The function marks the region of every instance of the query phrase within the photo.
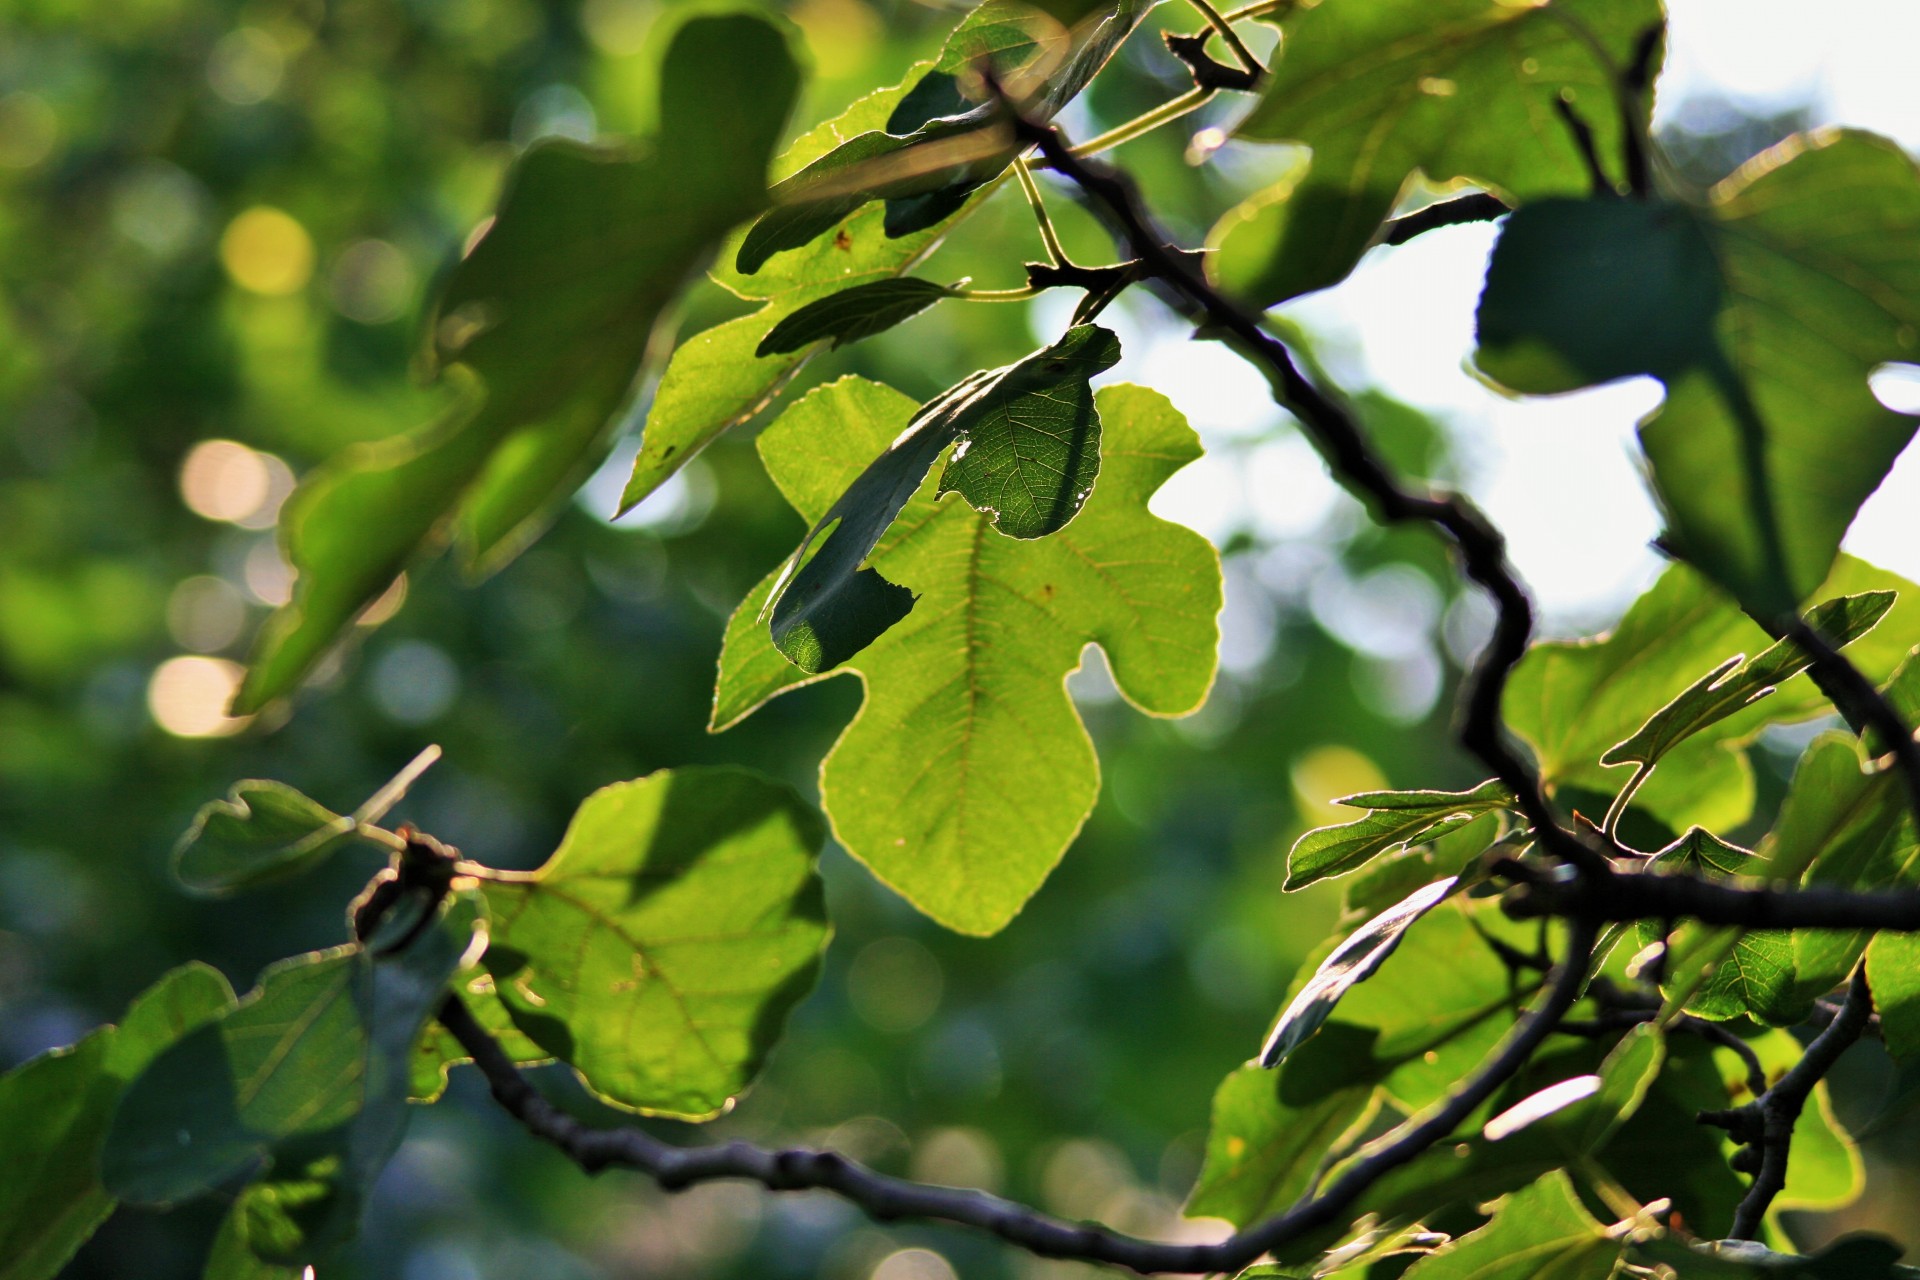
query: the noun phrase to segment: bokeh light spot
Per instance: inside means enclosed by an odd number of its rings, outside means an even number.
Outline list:
[[[387,323],[402,316],[413,299],[416,277],[410,262],[400,250],[385,240],[369,239],[356,242],[343,251],[328,278],[329,295],[336,309],[349,319],[368,325]]]
[[[254,516],[271,502],[274,488],[272,472],[262,454],[233,440],[216,439],[198,442],[183,460],[178,481],[183,501],[190,510],[208,520],[236,523]]]
[[[250,721],[250,717],[232,717],[226,711],[245,674],[243,666],[222,658],[202,656],[180,656],[162,663],[154,672],[147,689],[148,708],[155,722],[166,732],[182,738],[202,738],[226,736],[242,730]]]
[[[376,706],[389,718],[403,725],[423,725],[441,717],[451,708],[460,688],[459,672],[451,658],[437,646],[421,641],[403,641],[385,652],[372,667],[370,694]]]
[[[247,620],[246,602],[238,588],[223,578],[210,575],[198,575],[182,580],[170,595],[167,608],[168,628],[175,642],[185,649],[200,653],[212,653],[228,647],[240,637]]]
[[[222,264],[236,284],[250,291],[271,297],[295,293],[307,284],[314,269],[314,245],[303,225],[281,210],[258,205],[237,215],[222,234],[220,253]]]
[[[285,69],[285,57],[278,43],[267,32],[255,27],[241,27],[227,34],[215,46],[208,60],[207,79],[213,91],[229,103],[243,106],[257,104],[272,96],[281,84]]]

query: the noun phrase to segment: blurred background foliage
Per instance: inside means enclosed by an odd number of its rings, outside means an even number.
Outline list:
[[[198,956],[244,987],[266,961],[344,939],[344,905],[372,865],[345,865],[233,904],[188,900],[166,878],[167,851],[197,806],[243,776],[280,778],[337,808],[351,807],[429,740],[447,752],[401,813],[485,861],[529,867],[546,857],[577,801],[600,784],[691,761],[747,762],[811,789],[814,766],[859,700],[847,679],[788,695],[725,736],[704,729],[725,614],[802,532],[738,431],[627,520],[608,523],[632,441],[536,549],[485,584],[461,584],[445,565],[408,578],[404,612],[330,666],[287,725],[243,725],[220,714],[254,627],[289,590],[272,525],[294,477],[349,442],[386,436],[426,420],[443,395],[411,378],[422,301],[489,207],[514,153],[539,136],[644,133],[664,6],[654,0],[10,0],[0,21],[0,1069],[108,1020],[162,968]],[[1478,780],[1445,737],[1447,698],[1485,623],[1430,539],[1375,531],[1351,502],[1288,479],[1319,468],[1271,406],[1247,405],[1234,422],[1195,421],[1244,492],[1223,525],[1229,589],[1221,679],[1205,709],[1183,722],[1151,721],[1118,702],[1096,654],[1073,683],[1098,742],[1106,786],[1088,830],[1026,912],[996,939],[959,939],[931,927],[836,850],[824,862],[837,934],[824,976],[763,1079],[733,1115],[687,1140],[737,1135],[822,1142],[916,1177],[991,1187],[1141,1232],[1175,1234],[1217,1081],[1256,1048],[1294,968],[1333,920],[1335,887],[1281,899],[1284,850],[1338,795],[1377,786],[1463,786]],[[590,1182],[495,1116],[463,1073],[446,1105],[420,1113],[342,1275],[427,1280],[654,1276],[919,1280],[1074,1273],[953,1232],[869,1225],[839,1202],[715,1185],[670,1199],[625,1176]],[[1022,356],[1062,321],[1051,298],[1031,309],[944,306],[890,336],[814,362],[808,381],[860,371],[923,398],[979,367]],[[801,125],[824,117],[937,48],[956,10],[902,0],[800,0],[788,8],[816,68]],[[1201,168],[1187,154],[1204,114],[1122,151],[1172,229],[1190,241],[1275,159],[1230,148]],[[70,1267],[72,1276],[195,1276],[222,1206],[203,1203],[166,1216],[121,1211]],[[1007,288],[1038,249],[1024,206],[1005,197],[966,224],[924,274]],[[1170,96],[1182,78],[1151,32],[1139,36],[1064,123],[1082,137]],[[1712,177],[1795,123],[1706,110],[1677,146],[1689,173]],[[1446,433],[1414,411],[1371,396],[1367,416],[1401,466],[1437,479],[1452,474]],[[1097,225],[1055,197],[1070,250],[1096,263],[1111,253]],[[689,298],[683,332],[716,322],[745,305],[708,285]],[[1119,308],[1122,333],[1182,336],[1149,299]],[[1168,5],[1150,21],[1191,28],[1192,15]]]

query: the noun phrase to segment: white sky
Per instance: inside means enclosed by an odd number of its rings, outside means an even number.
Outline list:
[[[1554,399],[1516,402],[1497,397],[1464,372],[1480,278],[1495,233],[1483,225],[1434,233],[1402,248],[1375,251],[1347,283],[1288,308],[1333,346],[1343,376],[1367,379],[1452,424],[1469,468],[1466,486],[1510,536],[1514,559],[1545,610],[1549,627],[1562,631],[1607,621],[1658,572],[1660,562],[1647,545],[1659,526],[1639,475],[1634,422],[1659,402],[1659,385],[1645,379]],[[1730,96],[1760,108],[1808,103],[1816,121],[1871,128],[1920,151],[1920,0],[1827,0],[1815,7],[1776,0],[1670,0],[1670,41],[1658,112],[1662,119],[1689,96]],[[1132,351],[1120,374],[1162,388],[1215,444],[1257,429],[1266,418],[1264,385],[1222,349],[1172,333],[1125,333]],[[1323,474],[1302,467],[1233,466],[1223,460],[1178,478],[1154,508],[1217,535],[1258,508],[1261,524],[1290,525],[1337,502]],[[1847,541],[1848,549],[1909,577],[1920,576],[1920,454],[1911,449],[1862,512]],[[1287,493],[1274,491],[1274,475],[1291,475]],[[1249,474],[1267,481],[1249,493]],[[1919,384],[1898,399],[1920,399]]]

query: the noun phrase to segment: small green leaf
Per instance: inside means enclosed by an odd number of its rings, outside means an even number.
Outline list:
[[[804,307],[858,285],[899,276],[931,252],[946,229],[981,203],[983,192],[940,228],[891,239],[884,233],[882,208],[868,207],[847,220],[835,235],[785,255],[750,278],[732,269],[733,252],[724,251],[712,274],[721,285],[742,298],[766,302],[758,311],[724,322],[684,340],[672,354],[648,410],[641,447],[619,506],[622,513],[634,507],[716,437],[750,419],[775,399],[813,353],[812,348],[770,355],[759,352],[772,328]],[[918,77],[934,65],[925,61],[900,85],[871,94],[798,139],[774,165],[777,175],[790,174],[855,136],[882,127]]]
[[[352,817],[335,814],[286,784],[263,780],[243,780],[233,785],[226,799],[205,804],[173,852],[173,873],[184,886],[197,893],[218,896],[296,876],[314,868],[354,841],[356,825]]]
[[[1408,1280],[1610,1280],[1619,1265],[1625,1242],[1616,1239],[1587,1212],[1566,1173],[1556,1169],[1537,1182],[1504,1198],[1486,1225],[1455,1240],[1415,1263],[1406,1273]]]
[[[1809,1009],[1800,991],[1791,934],[1774,930],[1710,930],[1691,925],[1673,944],[1664,989],[1693,1015],[1721,1021],[1748,1015],[1766,1023],[1780,1025],[1800,1021]],[[1708,878],[1754,876],[1765,869],[1752,851],[1735,846],[1700,828],[1693,828],[1649,860],[1655,866]],[[1658,926],[1645,922],[1634,927],[1641,947],[1659,940]]]
[[[1791,640],[1781,640],[1747,662],[1734,657],[1706,675],[1651,717],[1636,733],[1608,750],[1599,760],[1602,765],[1640,764],[1651,766],[1682,740],[1743,710],[1771,694],[1777,686],[1810,667],[1813,659]],[[1806,615],[1806,622],[1839,649],[1871,630],[1890,610],[1896,598],[1894,592],[1876,592],[1824,602]]]
[[[1920,1055],[1920,934],[1883,932],[1873,938],[1866,951],[1867,970],[1875,1009],[1880,1016],[1884,1041],[1888,1052],[1896,1061],[1907,1062]]]
[[[1594,1074],[1569,1078],[1535,1092],[1488,1121],[1482,1132],[1488,1141],[1501,1141],[1543,1120],[1570,1157],[1596,1154],[1642,1106],[1665,1061],[1664,1037],[1656,1026],[1643,1025],[1630,1030],[1610,1052]]]
[[[1435,791],[1373,792],[1339,799],[1341,805],[1372,810],[1367,816],[1351,823],[1316,829],[1301,836],[1289,852],[1287,876],[1283,888],[1292,891],[1325,878],[1348,874],[1379,855],[1423,836],[1433,840],[1464,825],[1472,816],[1513,806],[1512,792],[1497,780],[1489,780],[1469,791],[1458,793]]]
[[[863,565],[942,452],[955,445],[938,492],[958,491],[1004,535],[1031,539],[1055,532],[1076,515],[1090,493],[1099,467],[1100,421],[1089,380],[1119,360],[1118,339],[1102,327],[1085,325],[1072,328],[1055,344],[1005,368],[975,374],[929,402],[811,528],[772,591],[771,632],[775,646],[802,670],[812,675],[846,661],[907,614],[912,595]]]
[[[1046,878],[1091,811],[1100,784],[1094,752],[1062,683],[1090,643],[1099,643],[1123,696],[1153,715],[1185,715],[1203,702],[1214,675],[1221,599],[1218,554],[1202,536],[1149,514],[1147,501],[1171,474],[1201,454],[1198,439],[1165,398],[1139,387],[1107,387],[1095,401],[1103,426],[1103,469],[1097,489],[1071,525],[1050,537],[1026,542],[1002,536],[963,500],[936,497],[931,479],[920,487],[870,558],[875,570],[919,595],[913,613],[861,653],[853,666],[866,680],[867,702],[822,765],[822,797],[841,844],[916,907],[952,929],[986,935],[1004,926]],[[915,411],[911,399],[873,384],[847,379],[810,393],[762,435],[759,444],[770,475],[804,518],[817,519],[862,465],[900,432]],[[713,725],[728,726],[769,698],[813,680],[781,656],[758,621],[774,580],[770,574],[729,620],[717,681]]]
[[[706,1119],[724,1112],[762,1064],[789,1012],[814,984],[829,933],[815,864],[825,833],[817,813],[789,788],[743,769],[710,767],[665,771],[598,790],[579,807],[558,850],[532,878],[485,885],[495,924],[487,964],[515,1024],[547,1053],[571,1064],[598,1097],[633,1110],[688,1119]]]
[[[1257,1062],[1268,1069],[1279,1064],[1321,1027],[1350,988],[1372,976],[1397,947],[1409,927],[1437,905],[1452,891],[1456,880],[1447,878],[1426,886],[1356,930],[1330,954],[1285,1008],[1262,1048]]]
[[[265,1261],[255,1250],[249,1232],[248,1211],[253,1194],[251,1187],[222,1220],[202,1274],[202,1280],[305,1280],[305,1268]]]
[[[1513,390],[1545,395],[1643,373],[1666,384],[1666,404],[1640,425],[1653,487],[1667,518],[1666,546],[1720,583],[1760,617],[1782,618],[1830,572],[1842,534],[1915,432],[1915,419],[1881,406],[1866,379],[1881,362],[1912,360],[1920,345],[1920,171],[1898,146],[1869,134],[1835,130],[1796,137],[1717,187],[1704,208],[1659,201],[1541,201],[1509,217],[1492,258],[1478,314],[1478,368]],[[1837,209],[1824,198],[1837,189],[1851,193]]]
[[[779,321],[757,345],[755,356],[796,352],[818,341],[831,340],[831,350],[888,329],[915,316],[942,299],[960,295],[956,289],[909,276],[856,285],[806,305]]]
[[[1463,889],[1483,878],[1480,867],[1484,855],[1501,839],[1504,822],[1501,813],[1484,813],[1457,827],[1443,823],[1418,842],[1379,858],[1344,883],[1343,917],[1367,919],[1395,904],[1421,886],[1447,876],[1457,877]]]
[[[97,1030],[72,1047],[43,1054],[0,1077],[0,1133],[6,1134],[6,1158],[0,1161],[0,1280],[50,1280],[114,1209],[114,1199],[99,1183],[99,1159],[111,1116],[124,1088],[156,1055],[233,1003],[233,993],[218,972],[196,962],[173,970],[133,1001],[120,1025]]]
[[[476,572],[497,569],[536,536],[556,504],[604,456],[613,424],[662,328],[661,317],[734,225],[766,207],[766,166],[797,90],[798,71],[779,27],[756,15],[690,17],[675,34],[661,71],[660,135],[647,151],[548,140],[533,147],[517,162],[489,230],[454,269],[430,324],[433,356],[457,367],[458,402],[438,424],[409,435],[349,450],[307,480],[286,508],[281,525],[286,554],[298,572],[294,597],[260,632],[236,709],[248,713],[291,691],[368,604],[417,557],[453,536]]]
[[[1313,1188],[1343,1136],[1364,1123],[1375,1110],[1373,1081],[1348,1079],[1328,1088],[1288,1066],[1277,1073],[1249,1063],[1225,1077],[1214,1096],[1203,1167],[1183,1211],[1186,1215],[1220,1217],[1243,1228],[1285,1209]]]
[[[997,104],[970,101],[960,92],[960,76],[986,61],[1024,119],[1045,124],[1084,89],[1152,6],[1153,0],[1102,0],[1041,9],[1009,0],[988,0],[967,14],[949,39],[937,63],[896,103],[883,128],[853,137],[774,188],[774,206],[741,241],[735,270],[751,276],[776,254],[803,247],[873,200],[886,201],[885,232],[891,238],[932,228],[960,208],[974,190],[1001,173],[1025,146],[1014,139]]]
[[[1623,152],[1615,69],[1630,64],[1638,39],[1664,21],[1658,0],[1563,0],[1519,5],[1495,0],[1331,0],[1317,5],[1284,5],[1270,19],[1284,34],[1258,103],[1234,131],[1243,140],[1298,143],[1312,149],[1310,162],[1226,216],[1209,237],[1219,249],[1211,266],[1230,287],[1263,307],[1335,283],[1346,275],[1418,175],[1429,190],[1471,183],[1491,189],[1510,203],[1589,190],[1588,169],[1572,133],[1557,117],[1555,102],[1564,94],[1594,132],[1596,151],[1612,169]]]

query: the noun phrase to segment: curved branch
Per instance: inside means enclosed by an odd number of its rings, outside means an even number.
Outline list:
[[[1239,1271],[1261,1255],[1335,1221],[1385,1174],[1412,1161],[1449,1135],[1520,1069],[1578,999],[1597,930],[1592,921],[1571,922],[1567,953],[1540,1002],[1512,1028],[1496,1050],[1457,1092],[1364,1148],[1354,1163],[1325,1191],[1217,1244],[1178,1244],[1141,1239],[1096,1224],[1067,1222],[1016,1202],[980,1191],[922,1184],[880,1173],[836,1152],[802,1148],[771,1150],[740,1141],[682,1149],[630,1125],[600,1130],[583,1124],[543,1097],[456,994],[445,997],[436,1015],[485,1077],[496,1101],[534,1136],[554,1146],[588,1174],[619,1166],[644,1173],[669,1192],[714,1179],[745,1179],[773,1191],[827,1190],[836,1193],[880,1221],[909,1217],[977,1228],[1037,1255],[1109,1263],[1144,1273],[1202,1274]]]
[[[1527,649],[1533,626],[1532,605],[1506,555],[1504,538],[1470,500],[1460,494],[1415,492],[1403,489],[1371,447],[1353,414],[1299,371],[1286,347],[1262,327],[1259,317],[1221,294],[1190,266],[1190,256],[1171,246],[1152,222],[1129,181],[1119,172],[1087,162],[1052,128],[1012,115],[1016,137],[1036,147],[1052,169],[1078,185],[1108,216],[1140,265],[1141,275],[1167,285],[1186,314],[1264,371],[1278,401],[1292,412],[1342,485],[1361,498],[1381,522],[1432,524],[1454,544],[1465,574],[1491,596],[1497,609],[1494,634],[1474,664],[1462,694],[1458,738],[1514,792],[1542,847],[1562,861],[1595,873],[1605,873],[1606,855],[1557,822],[1536,774],[1504,730],[1500,705],[1509,674]]]

